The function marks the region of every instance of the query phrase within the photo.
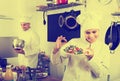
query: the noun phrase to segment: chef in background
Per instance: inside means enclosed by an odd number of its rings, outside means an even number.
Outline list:
[[[40,49],[40,45],[39,47],[40,43],[39,36],[36,34],[38,33],[36,33],[31,29],[31,25],[30,18],[28,17],[24,17],[26,18],[22,18],[22,22],[20,22],[21,28],[22,30],[17,33],[19,33],[18,38],[19,39],[25,41],[22,43],[24,43],[22,48],[20,49],[14,48],[15,50],[18,54],[18,62],[20,66],[26,66],[27,67],[28,66],[32,68],[36,68],[38,60],[38,56]],[[17,41],[14,41],[14,45],[16,42]]]

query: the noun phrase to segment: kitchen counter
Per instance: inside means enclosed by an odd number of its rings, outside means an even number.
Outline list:
[[[62,81],[62,80],[49,76],[48,77],[40,79],[40,81]]]
[[[49,76],[48,77],[39,79],[40,80],[35,80],[38,81],[62,81],[62,80]],[[29,81],[35,81],[33,80],[26,80]]]

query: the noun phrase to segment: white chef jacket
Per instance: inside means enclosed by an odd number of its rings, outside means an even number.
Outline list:
[[[39,46],[40,48],[39,43],[40,45],[39,41],[40,43],[39,39],[39,35],[38,37],[37,34],[30,29],[29,30],[21,32],[20,31],[19,39],[23,39],[25,41],[25,45],[23,49],[25,53],[25,55],[19,54],[18,55],[18,60],[20,65],[24,65],[32,67],[36,68],[35,67],[37,66],[38,58],[38,54],[40,50]]]
[[[83,49],[87,48],[89,44],[88,42],[84,42],[86,41],[78,38],[77,38],[70,40],[68,43],[63,46],[57,54],[51,54],[51,61],[53,64],[57,64],[62,62],[63,61],[67,58],[68,58],[68,62],[66,66],[66,71],[65,69],[63,80],[61,81],[107,81],[107,76],[109,72],[108,67],[109,69],[109,51],[105,51],[109,49],[104,45],[97,41],[91,45],[91,47],[94,51],[94,56],[90,61],[86,60],[85,61],[86,57],[85,55],[82,56],[78,56],[70,55],[68,56],[64,50],[67,46],[72,45],[74,45]],[[84,59],[80,58],[83,57]],[[85,56],[85,59],[84,57]]]

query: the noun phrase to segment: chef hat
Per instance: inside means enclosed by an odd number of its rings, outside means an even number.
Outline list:
[[[101,14],[89,12],[88,14],[88,12],[83,15],[78,16],[77,21],[81,26],[81,36],[84,40],[85,39],[84,36],[85,38],[84,34],[85,36],[85,31],[89,29],[97,29],[101,30],[101,25],[102,15]]]
[[[80,25],[81,23],[81,31],[84,32],[85,30],[92,29],[100,29],[101,27],[102,14],[101,16],[99,13],[99,15],[96,13],[88,12],[90,13],[87,13],[83,15],[78,16],[77,19],[77,21]]]
[[[83,32],[89,29],[100,29],[100,22],[97,20],[92,18],[88,18],[87,21],[86,19],[81,28]]]
[[[21,23],[30,23],[31,21],[31,17],[25,16],[24,16],[19,19]]]

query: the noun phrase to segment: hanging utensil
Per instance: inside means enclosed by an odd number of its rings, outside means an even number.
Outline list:
[[[105,44],[109,45],[110,52],[113,53],[114,53],[114,50],[118,47],[119,43],[119,33],[118,28],[120,25],[117,24],[117,22],[112,22],[110,27],[108,29],[105,36]]]

